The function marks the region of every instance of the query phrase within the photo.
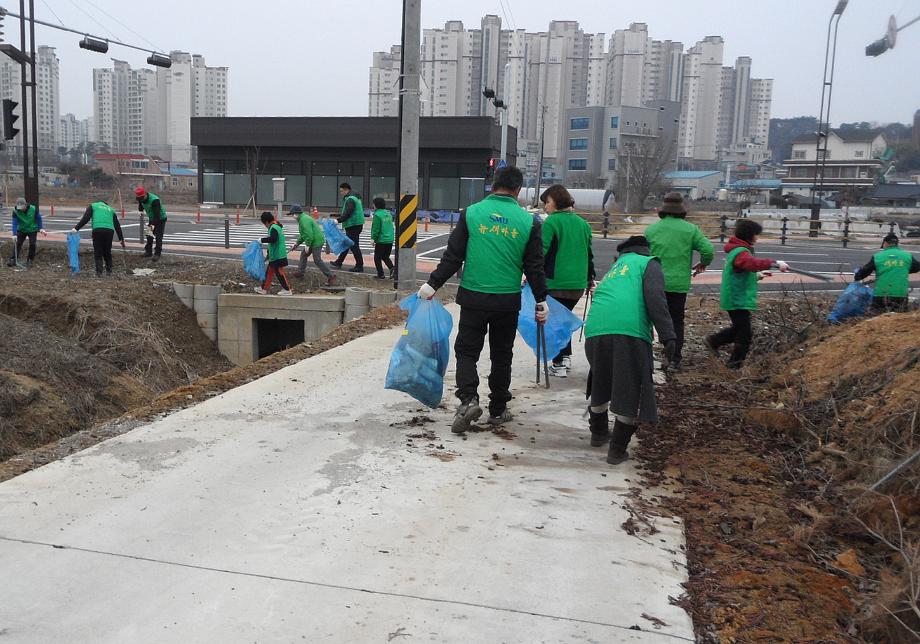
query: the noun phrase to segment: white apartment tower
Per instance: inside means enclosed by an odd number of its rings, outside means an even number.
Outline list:
[[[96,128],[89,137],[96,142],[107,146],[111,152],[140,154],[145,153],[155,134],[156,105],[158,100],[156,90],[156,73],[149,69],[132,69],[126,61],[113,60],[113,68],[93,69],[94,96],[93,105],[93,120]]]
[[[60,119],[60,131],[59,147],[66,152],[76,149],[89,141],[89,130],[88,132],[89,119],[77,119],[75,115],[70,113],[63,115]]]
[[[59,79],[59,61],[53,47],[39,46],[36,51],[36,109],[38,141],[39,150],[50,153],[56,153],[60,144],[60,102]],[[13,100],[20,104],[16,109],[16,113],[21,115],[17,125],[21,124],[28,109],[29,103],[23,104],[21,90],[21,66],[3,55],[0,59],[0,98]],[[12,146],[19,147],[23,146],[21,133],[12,141]]]
[[[695,45],[684,55],[680,129],[678,145],[678,153],[681,158],[715,161],[718,155],[718,144],[719,116],[721,104],[722,76],[722,66],[724,42],[720,36],[709,36]]]
[[[681,43],[668,40],[662,41],[651,39],[648,35],[648,29],[646,23],[632,23],[627,30],[617,30],[611,38],[607,64],[607,81],[606,106],[640,106],[653,101],[680,101],[683,57],[683,47]]]
[[[761,157],[766,156],[769,136],[769,124],[772,101],[772,80],[751,78],[752,59],[746,56],[737,58],[734,67],[722,67],[722,91],[719,117],[718,146],[725,159],[740,158],[745,158],[749,161],[754,161],[754,157],[742,151],[756,149]]]
[[[373,57],[373,62],[370,69],[369,88],[368,95],[369,99],[368,116],[387,117],[398,117],[399,95],[399,74],[401,62],[401,45],[392,46],[389,52],[374,52]]]

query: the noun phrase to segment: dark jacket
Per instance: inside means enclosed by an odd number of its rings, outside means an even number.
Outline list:
[[[75,227],[76,230],[80,230],[84,226],[91,221],[93,213],[92,205],[89,205],[85,211],[81,219]],[[124,237],[122,231],[119,220],[117,215],[113,217],[113,223],[116,235],[119,241],[124,241]]]
[[[854,281],[859,281],[867,277],[876,271],[874,257],[869,260],[869,262],[860,268],[856,273],[854,277]],[[916,258],[912,258],[912,262],[908,272],[911,274],[914,273],[920,272],[920,262]]]
[[[360,195],[354,191],[351,191],[344,196],[343,210],[341,214],[336,217],[338,223],[342,224],[350,218],[351,218],[355,210],[355,205],[354,200],[347,199],[348,196],[353,195],[360,199]]]
[[[466,212],[461,211],[457,225],[449,237],[447,246],[436,269],[431,274],[427,282],[435,289],[441,288],[461,267],[465,260],[469,235],[466,219]],[[544,264],[541,224],[535,219],[525,250],[523,261],[524,274],[537,302],[545,302],[547,291]],[[521,304],[520,293],[506,294],[489,294],[466,289],[460,286],[456,300],[459,305],[474,309],[493,311],[519,311]]]

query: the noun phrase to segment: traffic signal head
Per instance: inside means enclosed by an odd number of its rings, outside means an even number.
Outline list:
[[[881,55],[889,49],[889,43],[887,37],[883,37],[867,46],[865,50],[865,55],[874,57]]]
[[[108,52],[109,44],[107,41],[87,36],[79,42],[79,47],[91,51],[102,53]]]
[[[496,94],[494,90],[490,88],[484,88],[483,93],[482,91],[483,96],[487,99],[491,99],[495,98]]]
[[[14,127],[17,120],[20,119],[18,115],[14,114],[14,110],[19,104],[11,99],[3,99],[2,103],[3,115],[3,133],[5,141],[14,139],[19,132],[18,128]]]

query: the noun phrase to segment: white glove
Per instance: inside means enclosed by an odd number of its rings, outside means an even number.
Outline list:
[[[79,231],[75,228],[71,228],[70,233],[76,233]]]
[[[429,300],[433,298],[436,292],[436,290],[431,285],[426,282],[421,287],[418,292],[418,298],[424,300]]]
[[[38,232],[44,237],[47,237],[47,233],[46,230],[42,229]]]
[[[784,261],[778,259],[775,263],[776,267],[782,272],[784,273],[789,271],[789,264]]]
[[[536,304],[536,308],[535,317],[538,323],[545,323],[549,316],[549,309],[548,304],[544,301]]]

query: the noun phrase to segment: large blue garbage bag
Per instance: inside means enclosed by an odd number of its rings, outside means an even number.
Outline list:
[[[322,226],[324,233],[325,239],[332,253],[338,255],[350,249],[355,243],[346,236],[333,220],[327,218],[322,220]]]
[[[832,323],[837,324],[848,318],[856,317],[864,315],[870,306],[873,296],[873,290],[868,286],[859,282],[851,282],[838,298],[832,311],[828,317],[828,321]]]
[[[80,233],[76,232],[68,232],[67,237],[68,260],[70,269],[72,274],[80,273],[79,249],[80,241]]]
[[[453,322],[452,316],[438,300],[420,300],[415,293],[401,301],[399,307],[410,312],[405,329],[392,353],[385,383],[385,388],[404,392],[431,408],[435,408],[440,404],[443,394],[443,381],[449,358],[449,340]]]
[[[557,300],[548,295],[547,300],[549,307],[549,317],[545,325],[546,350],[548,359],[553,359],[570,341],[573,333],[579,329],[583,324],[582,320],[575,315]],[[535,318],[535,311],[536,301],[528,284],[522,289],[521,307],[518,320],[518,332],[530,348],[537,354],[537,324]]]
[[[263,254],[261,243],[257,240],[253,240],[247,244],[242,254],[244,269],[249,275],[260,282],[264,281],[266,274],[265,258]]]

